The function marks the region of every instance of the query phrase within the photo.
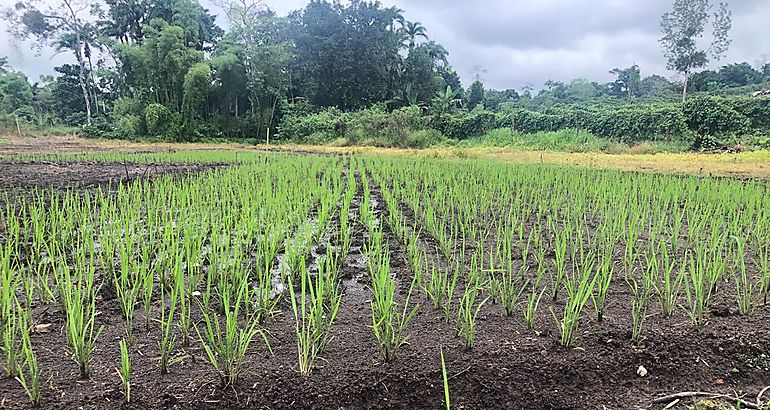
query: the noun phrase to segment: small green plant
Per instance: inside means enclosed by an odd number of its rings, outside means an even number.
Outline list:
[[[82,255],[81,264],[77,264],[76,272],[77,282],[73,283],[69,268],[65,267],[65,284],[63,288],[69,289],[63,294],[63,303],[65,307],[66,330],[73,357],[79,367],[81,378],[86,379],[90,377],[90,362],[96,346],[96,341],[103,330],[103,326],[96,327],[96,304],[95,291],[93,287],[94,273],[93,259],[90,263],[86,262],[86,255]]]
[[[237,382],[242,372],[241,367],[245,359],[246,352],[256,336],[260,334],[270,350],[270,345],[264,332],[257,328],[257,319],[253,317],[244,325],[240,325],[238,321],[240,310],[244,303],[244,297],[248,283],[243,280],[237,290],[235,295],[231,295],[230,286],[226,283],[222,283],[227,279],[222,279],[219,286],[221,302],[224,313],[224,322],[220,323],[219,316],[211,311],[207,303],[202,306],[201,313],[204,324],[202,333],[196,324],[196,330],[209,362],[216,370],[223,386],[230,386]],[[210,301],[212,297],[208,296],[203,300]],[[212,292],[210,286],[206,293]]]
[[[597,278],[592,272],[595,263],[593,257],[583,255],[580,262],[575,262],[577,275],[565,281],[566,301],[563,313],[561,319],[557,318],[555,311],[551,308],[551,313],[557,324],[560,334],[560,342],[565,347],[571,347],[582,316],[582,311],[592,294]]]
[[[169,366],[182,360],[181,358],[172,356],[176,342],[176,337],[173,332],[174,316],[178,300],[178,289],[175,285],[170,291],[168,301],[166,302],[165,292],[161,286],[160,324],[161,328],[161,338],[158,343],[160,355],[160,375],[168,374],[168,370]]]
[[[660,241],[659,248],[659,252],[661,256],[661,266],[662,274],[660,279],[654,282],[654,287],[658,297],[660,307],[665,317],[671,317],[679,299],[688,266],[689,250],[685,252],[679,270],[675,275],[676,263],[676,259],[671,257],[664,241]]]
[[[425,289],[426,293],[433,303],[435,308],[443,311],[447,323],[449,323],[451,316],[451,306],[454,299],[454,293],[459,277],[459,262],[452,271],[451,277],[448,269],[437,269],[435,265],[432,265],[430,278]]]
[[[742,315],[748,315],[752,313],[755,307],[754,294],[757,287],[748,274],[745,259],[746,249],[746,238],[742,237],[733,236],[736,246],[734,250],[734,259],[737,271],[734,276],[736,291],[736,296],[739,313]]]
[[[559,290],[561,289],[566,273],[566,262],[568,246],[568,239],[571,235],[571,226],[566,219],[565,222],[564,229],[556,232],[554,236],[554,259],[555,271],[553,277],[552,289],[551,296],[553,301],[557,301]]]
[[[18,317],[20,322],[21,338],[19,361],[15,378],[20,384],[30,400],[32,406],[35,407],[40,404],[41,396],[41,371],[39,367],[36,354],[31,345],[29,320],[30,310],[22,311],[19,305]]]
[[[476,253],[471,256],[471,268],[463,294],[459,299],[456,325],[457,335],[465,338],[465,346],[468,350],[473,348],[476,329],[476,323],[480,310],[490,297],[486,298],[480,302],[476,303],[481,290],[480,275]]]
[[[336,318],[341,300],[337,283],[327,279],[321,267],[328,266],[328,262],[319,263],[319,273],[315,280],[311,277],[303,262],[300,266],[300,294],[296,295],[295,286],[290,275],[288,286],[295,323],[295,332],[297,339],[297,350],[299,370],[300,374],[307,375],[312,371],[318,358],[326,346],[331,341],[330,328]]]
[[[504,311],[504,314],[508,317],[512,316],[520,297],[526,288],[527,284],[527,280],[519,280],[525,276],[523,275],[519,275],[512,271],[507,269],[504,269],[501,274],[500,289],[500,301]]]
[[[644,324],[647,318],[647,313],[653,289],[655,278],[657,276],[658,264],[656,255],[652,253],[646,257],[647,263],[646,270],[643,272],[640,281],[633,278],[627,279],[633,297],[631,314],[632,318],[631,323],[631,339],[634,341],[639,341]]]
[[[526,308],[523,313],[525,327],[529,330],[533,329],[534,326],[534,322],[539,305],[541,299],[546,290],[544,286],[538,294],[537,289],[537,283],[533,286],[532,286],[526,300]]]
[[[131,402],[131,374],[132,370],[131,366],[131,362],[125,338],[119,342],[120,352],[120,367],[116,369],[121,380],[124,395],[127,403]]]
[[[395,294],[395,280],[391,277],[390,268],[390,262],[387,247],[377,259],[372,275],[372,287],[373,297],[371,302],[372,324],[374,335],[384,360],[389,361],[393,360],[399,348],[406,343],[408,337],[405,332],[406,327],[418,310],[419,305],[415,305],[410,311],[409,301],[416,282],[416,277],[412,281],[403,308],[400,312],[394,298]]]
[[[705,314],[708,308],[713,289],[713,285],[710,279],[710,275],[707,269],[713,269],[708,266],[709,262],[708,254],[703,246],[699,246],[694,250],[695,256],[689,260],[689,273],[685,278],[685,291],[687,302],[686,309],[690,318],[694,325],[700,326],[705,323]]]
[[[18,364],[20,352],[22,347],[19,342],[20,336],[23,332],[23,323],[20,322],[15,308],[5,313],[8,316],[3,317],[2,341],[2,345],[5,361],[5,370],[6,376],[13,378],[18,374]],[[15,296],[13,296],[14,301],[15,303]]]
[[[612,257],[613,257],[612,251],[614,248],[614,244],[608,243],[602,251],[599,257],[597,275],[596,290],[592,297],[596,313],[597,321],[603,322],[607,298],[610,286],[612,282],[613,278],[614,269]]]
[[[446,410],[451,410],[450,401],[450,395],[448,379],[447,370],[443,352],[443,348],[440,348],[440,356],[441,362],[442,376],[444,392],[444,399]]]
[[[138,296],[141,290],[141,282],[133,277],[132,271],[136,271],[137,267],[129,256],[133,253],[133,248],[128,245],[120,247],[120,271],[114,275],[113,281],[125,322],[125,332],[130,344],[133,340],[133,318]]]
[[[767,305],[767,298],[770,293],[770,240],[763,239],[759,234],[755,234],[755,243],[756,255],[754,258],[755,265],[759,268],[759,273],[760,277],[759,282],[759,292],[763,299],[763,304]]]

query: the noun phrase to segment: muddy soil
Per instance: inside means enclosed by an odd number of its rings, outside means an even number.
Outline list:
[[[681,309],[671,318],[663,318],[653,306],[640,343],[631,342],[629,332],[631,297],[621,277],[611,287],[610,304],[603,323],[597,323],[589,302],[573,349],[560,347],[556,325],[544,297],[533,330],[524,329],[520,306],[512,317],[504,317],[501,306],[487,303],[481,311],[474,349],[467,350],[453,328],[420,292],[412,297],[421,308],[408,327],[409,344],[401,348],[395,361],[386,364],[380,359],[370,326],[370,290],[366,287],[364,263],[350,263],[345,268],[344,294],[339,316],[332,329],[334,338],[324,353],[320,366],[305,378],[296,372],[296,344],[293,315],[286,300],[279,306],[280,312],[264,323],[274,353],[270,354],[262,342],[254,343],[247,356],[246,372],[237,385],[223,388],[211,366],[206,362],[200,343],[193,340],[189,347],[178,346],[178,355],[186,359],[171,367],[169,375],[160,376],[158,364],[158,325],[146,332],[140,307],[134,322],[135,342],[130,349],[134,365],[132,403],[125,403],[116,369],[119,364],[119,341],[124,334],[122,317],[116,300],[100,300],[98,322],[104,326],[92,364],[92,378],[79,381],[77,367],[67,351],[63,317],[56,306],[36,305],[34,317],[37,324],[52,324],[47,332],[34,334],[33,341],[44,376],[42,409],[444,409],[439,349],[444,349],[453,409],[634,409],[663,394],[699,390],[753,396],[770,383],[770,356],[766,353],[770,334],[770,308],[762,306],[750,317],[739,316],[726,286],[721,290],[707,324],[696,330]],[[391,250],[392,269],[399,281],[399,298],[404,298],[411,275],[404,249],[386,227],[385,234]],[[0,380],[0,409],[28,409],[29,405],[18,382],[4,376]],[[366,233],[356,228],[353,249],[359,249]],[[675,408],[685,408],[693,400],[682,400]],[[383,207],[384,202],[374,189],[375,201]],[[648,371],[645,377],[637,373],[640,365]],[[120,177],[122,164],[110,172]],[[348,260],[361,260],[355,254]]]
[[[84,189],[110,185],[116,185],[121,182],[130,182],[142,179],[149,179],[164,175],[174,175],[183,176],[208,170],[226,167],[228,164],[184,164],[162,163],[152,164],[76,162],[32,162],[0,161],[0,190],[40,188],[69,189]]]

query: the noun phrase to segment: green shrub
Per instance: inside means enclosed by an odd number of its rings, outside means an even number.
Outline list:
[[[704,97],[701,96],[688,99],[683,105],[683,112],[689,127],[700,136],[722,136],[732,134],[741,134],[749,132],[751,125],[751,121],[744,115],[735,110],[725,99],[718,97]]]
[[[287,110],[279,127],[280,138],[307,143],[324,143],[343,138],[347,140],[347,144],[354,144],[365,140],[372,141],[375,145],[390,146],[400,146],[405,144],[408,137],[416,131],[424,129],[427,124],[420,111],[419,107],[405,107],[388,113],[383,106],[379,105],[355,112],[345,113],[336,108],[328,108],[315,113],[308,113],[300,108]]]
[[[497,127],[497,119],[494,113],[481,109],[475,109],[468,113],[451,114],[441,117],[434,117],[432,124],[435,128],[451,138],[460,139],[460,140],[482,136],[489,131]]]
[[[181,131],[181,121],[178,113],[172,111],[162,104],[154,103],[147,106],[144,111],[144,115],[147,135],[151,137],[165,139],[177,139]]]
[[[126,114],[114,119],[115,127],[112,137],[126,139],[135,139],[141,137],[141,118],[135,115],[130,114]]]
[[[753,132],[758,133],[770,133],[770,97],[760,97],[756,98],[739,98],[727,100],[735,111],[747,117],[750,121],[750,127]]]
[[[580,107],[563,106],[550,108],[541,113],[527,110],[516,110],[498,120],[498,126],[513,127],[517,132],[532,133],[573,129],[586,130],[597,136],[617,142],[630,144],[647,140],[688,140],[690,133],[680,108],[672,104],[648,104],[611,107],[605,106],[578,108]]]
[[[413,132],[407,136],[401,146],[408,148],[427,148],[441,143],[446,141],[446,137],[439,131],[432,129],[426,129]]]
[[[143,105],[139,99],[133,98],[117,98],[113,103],[112,113],[111,114],[113,118],[119,118],[126,115],[133,115],[140,118],[143,114]]]
[[[308,114],[302,111],[299,112],[290,110],[285,114],[279,126],[279,138],[299,142],[310,142],[311,136],[314,141],[320,141],[324,142],[339,138],[344,138],[346,133],[347,126],[346,115],[341,110],[332,107],[313,113]]]
[[[109,121],[105,116],[99,116],[92,118],[91,124],[86,124],[81,127],[81,134],[87,138],[113,138],[114,132],[114,127],[111,121]]]

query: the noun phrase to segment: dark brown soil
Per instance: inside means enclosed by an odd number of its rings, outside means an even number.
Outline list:
[[[200,343],[193,341],[189,348],[180,348],[178,353],[189,357],[171,368],[169,375],[159,375],[157,325],[145,333],[141,312],[135,319],[135,342],[131,349],[134,370],[132,403],[125,403],[116,369],[119,365],[118,341],[123,335],[123,322],[116,300],[101,301],[98,322],[106,327],[99,338],[90,380],[78,380],[78,368],[67,352],[62,317],[56,306],[36,306],[34,318],[37,324],[52,323],[49,333],[34,334],[33,341],[45,379],[41,408],[48,409],[377,409],[444,409],[439,350],[444,347],[453,409],[633,409],[663,394],[696,390],[755,395],[770,382],[770,356],[766,353],[770,332],[770,308],[762,306],[751,317],[738,316],[732,299],[721,291],[709,321],[702,329],[695,329],[681,310],[671,318],[663,318],[654,306],[645,328],[643,343],[635,344],[629,338],[631,296],[621,277],[614,282],[604,323],[596,323],[591,306],[587,306],[574,349],[560,347],[556,325],[548,309],[550,301],[543,300],[533,332],[525,329],[519,308],[513,317],[503,317],[500,305],[486,304],[481,312],[474,350],[467,350],[444,318],[420,292],[412,297],[421,307],[409,326],[410,343],[399,351],[395,362],[382,363],[370,327],[370,292],[360,277],[366,276],[360,263],[347,263],[341,312],[332,329],[334,338],[324,354],[324,361],[309,377],[301,377],[296,370],[296,344],[291,309],[284,300],[279,313],[264,323],[274,353],[270,354],[262,343],[255,343],[248,355],[247,372],[236,386],[222,388],[212,367],[205,361]],[[18,381],[4,377],[0,381],[0,409],[30,408]],[[392,269],[400,280],[400,298],[404,297],[411,276],[403,249],[386,229],[392,255]],[[44,165],[40,173],[52,166],[42,179],[59,180],[59,166]],[[123,165],[98,169],[120,178]],[[365,233],[360,228],[355,231],[354,250],[361,246]],[[101,177],[84,175],[78,182],[96,184]],[[74,179],[85,169],[80,165],[68,165]],[[649,373],[641,378],[636,372],[643,365]],[[693,402],[683,400],[676,409]],[[11,181],[3,171],[0,180]],[[351,254],[350,261],[361,257]],[[145,172],[141,166],[133,172]]]
[[[0,161],[0,191],[18,188],[26,189],[35,187],[61,189],[71,188],[78,189],[92,188],[100,186],[116,185],[120,182],[128,182],[165,175],[184,175],[227,166],[222,164],[187,164],[161,163],[155,164],[76,162],[30,162]]]

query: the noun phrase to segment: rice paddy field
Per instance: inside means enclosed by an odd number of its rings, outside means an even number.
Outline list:
[[[770,279],[770,187],[761,179],[630,172],[557,164],[514,164],[494,159],[473,159],[233,151],[215,152],[23,154],[0,159],[0,324],[1,354],[0,408],[91,409],[370,408],[495,409],[765,408],[769,401]]]

